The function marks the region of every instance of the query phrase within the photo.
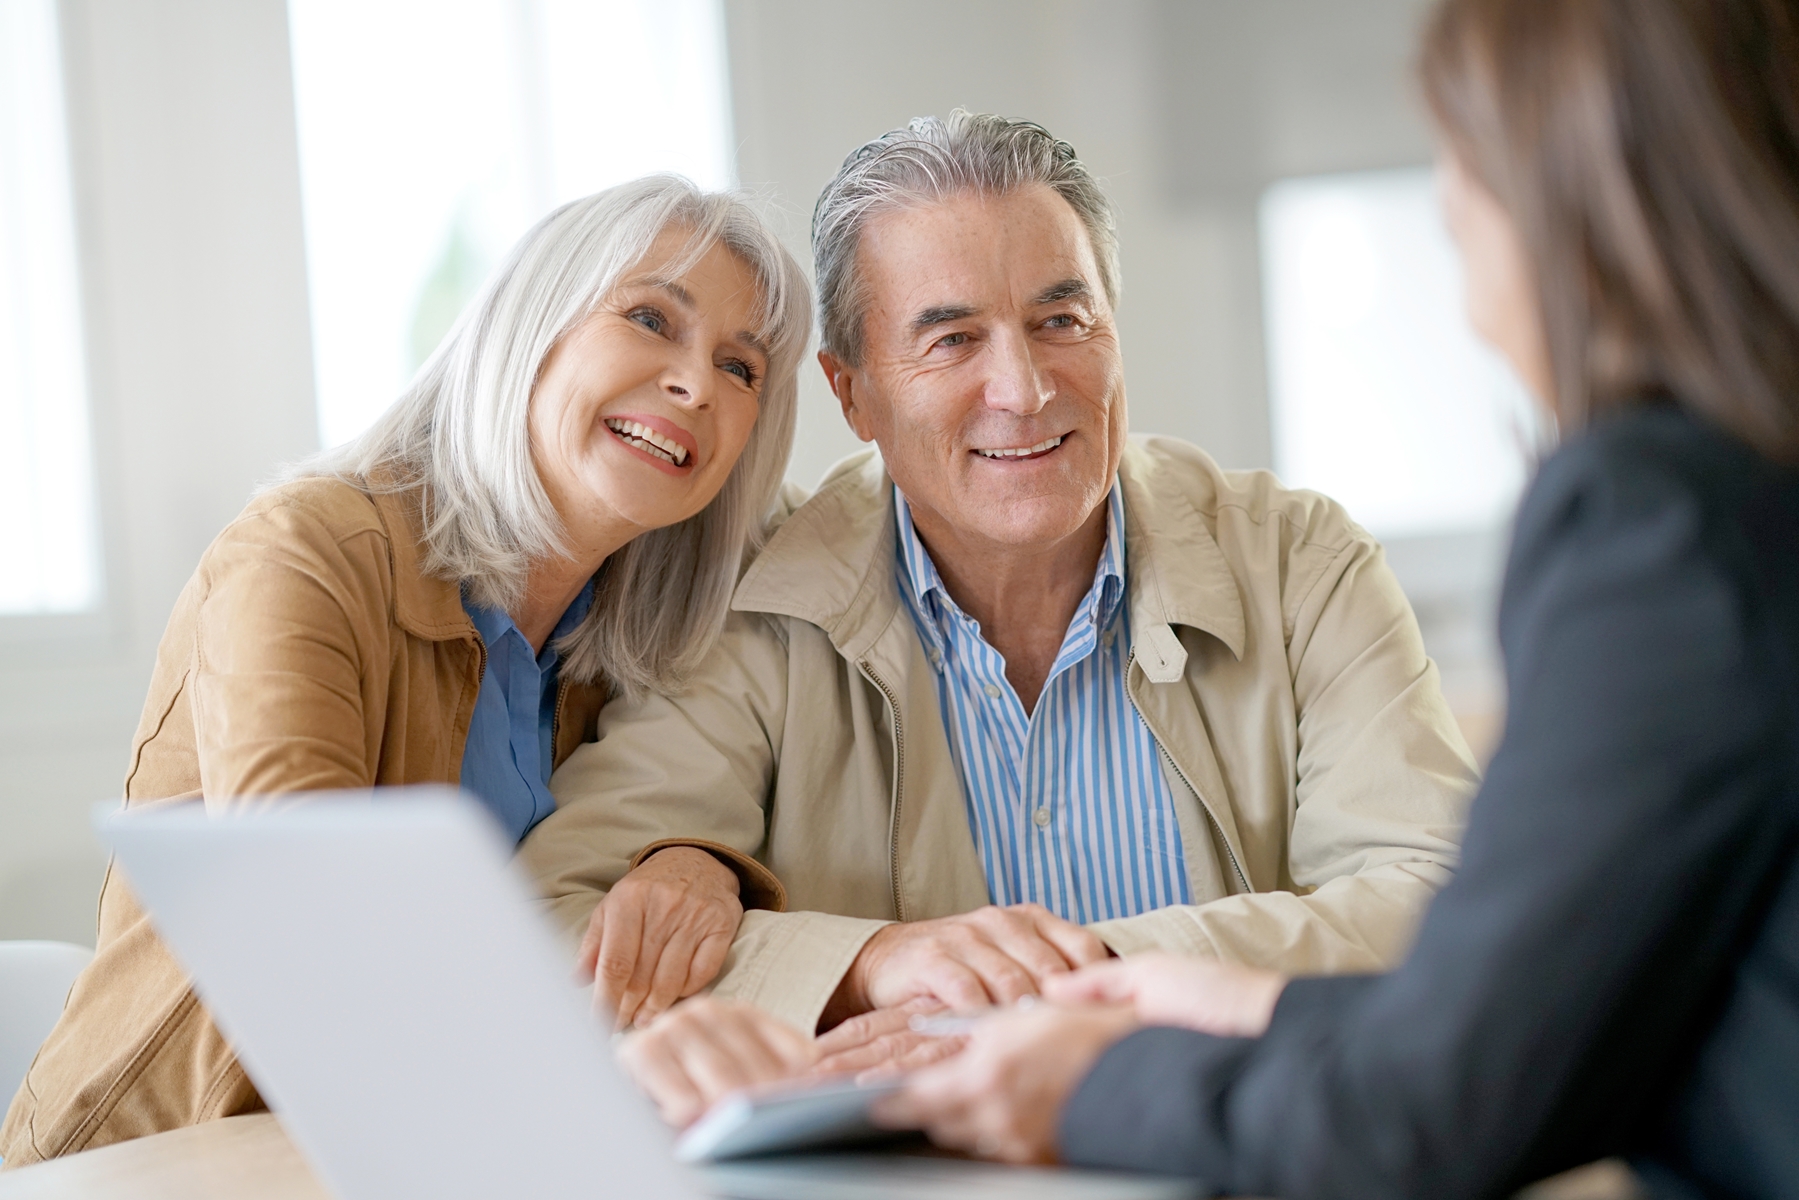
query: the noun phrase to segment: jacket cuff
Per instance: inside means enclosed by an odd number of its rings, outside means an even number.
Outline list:
[[[752,1003],[812,1037],[823,1011],[869,937],[891,922],[812,912],[782,913],[746,910],[731,949],[711,992],[715,996]]]
[[[1187,906],[1175,906],[1126,917],[1097,922],[1085,927],[1100,939],[1112,952],[1121,957],[1153,951],[1163,951],[1200,957],[1223,958],[1217,946],[1190,915]]]
[[[740,883],[740,897],[744,910],[759,909],[784,913],[787,902],[784,886],[770,870],[753,858],[719,842],[692,838],[669,838],[654,842],[640,850],[630,861],[628,870],[634,869],[655,852],[672,847],[691,847],[710,853],[736,874]]]

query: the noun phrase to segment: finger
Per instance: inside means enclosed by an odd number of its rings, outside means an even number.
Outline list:
[[[962,1036],[921,1037],[900,1047],[895,1047],[884,1060],[856,1069],[855,1082],[859,1084],[873,1083],[921,1069],[952,1057],[961,1052],[967,1045],[967,1038]],[[820,1063],[820,1073],[824,1075],[826,1063]]]
[[[962,961],[945,955],[932,962],[921,974],[921,983],[929,995],[939,1000],[951,1010],[970,1012],[989,1007],[995,1002],[978,973]]]
[[[1033,914],[1035,927],[1040,937],[1054,947],[1070,968],[1077,968],[1108,961],[1111,954],[1104,941],[1087,929],[1058,917],[1045,910],[1039,915]]]
[[[643,914],[640,906],[621,899],[614,893],[602,910],[602,937],[596,961],[595,978],[596,996],[612,1008],[621,1027],[628,1022],[632,1014],[625,1009],[623,1002],[624,994],[635,972],[640,952]]]
[[[818,1038],[817,1045],[821,1055],[830,1055],[858,1047],[892,1033],[909,1030],[911,1017],[943,1011],[945,1006],[934,995],[915,998],[899,1006],[875,1010],[846,1020]]]
[[[602,941],[605,901],[603,897],[591,914],[579,946],[576,957],[576,978],[580,984],[589,985],[595,982],[595,968]]]
[[[744,1088],[785,1078],[806,1058],[777,1034],[765,1036],[769,1031],[749,1029],[744,1020],[728,1018],[707,1023],[700,1035],[693,1038],[682,1047],[682,1067],[705,1097],[708,1104],[729,1093]],[[765,1018],[768,1022],[778,1024],[774,1018]]]
[[[671,1043],[655,1034],[646,1032],[633,1035],[620,1045],[619,1058],[627,1073],[656,1105],[664,1120],[676,1126],[686,1126],[706,1108],[705,1099],[682,1067]],[[670,1036],[679,1037],[679,1031],[670,1031]]]
[[[1033,973],[1002,949],[985,942],[974,942],[961,949],[964,964],[979,977],[993,1004],[1010,1004],[1027,995],[1036,995],[1038,991],[1037,980]]]
[[[638,946],[630,978],[621,991],[619,1006],[619,1027],[643,1026],[649,1022],[643,1018],[642,1007],[649,996],[671,932],[666,923],[655,920],[657,914],[644,906],[634,906],[640,915]]]
[[[679,930],[661,947],[642,999],[634,1012],[633,1023],[641,1028],[682,998],[682,990],[688,979],[694,954],[697,949],[697,937],[684,930]]]
[[[736,931],[734,925],[731,929],[710,933],[702,938],[693,953],[687,976],[681,987],[680,993],[682,997],[691,996],[712,983],[718,976],[733,944]]]
[[[1077,971],[1057,976],[1047,981],[1043,990],[1044,997],[1052,1002],[1064,1004],[1127,1003],[1133,999],[1137,990],[1136,972],[1131,969],[1128,960],[1118,960],[1092,965]]]
[[[1059,946],[1045,937],[1040,922],[1053,923],[1060,920],[1037,906],[1028,906],[1036,911],[1020,911],[1024,906],[994,911],[977,925],[991,943],[1029,973],[1035,983],[1070,970],[1070,965]]]

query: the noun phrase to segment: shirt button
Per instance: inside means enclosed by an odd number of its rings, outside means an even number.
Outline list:
[[[1050,825],[1052,818],[1050,811],[1045,807],[1040,807],[1035,810],[1032,818],[1036,826],[1040,828],[1046,828]]]
[[[1001,695],[1000,689],[993,683],[984,684],[984,691],[989,698],[996,699]]]
[[[1115,639],[1115,631],[1109,630],[1102,636],[1101,643],[1103,648],[1110,651]]]

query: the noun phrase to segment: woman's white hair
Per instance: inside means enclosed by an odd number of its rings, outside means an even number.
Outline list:
[[[593,607],[581,625],[557,643],[567,676],[633,694],[643,689],[679,690],[721,630],[741,564],[760,545],[763,525],[782,480],[794,438],[798,364],[810,333],[809,292],[804,273],[757,213],[737,195],[703,192],[681,177],[658,174],[565,204],[544,218],[516,245],[395,404],[361,437],[299,466],[297,476],[339,476],[361,487],[415,495],[423,521],[426,571],[461,583],[471,600],[485,606],[509,608],[521,598],[532,562],[564,553],[563,527],[539,480],[530,445],[528,409],[540,369],[559,340],[591,314],[666,229],[683,230],[688,241],[662,274],[677,278],[715,245],[725,246],[751,270],[760,284],[760,304],[753,330],[769,350],[759,414],[743,453],[716,498],[702,512],[677,525],[644,533],[613,554],[597,574]]]

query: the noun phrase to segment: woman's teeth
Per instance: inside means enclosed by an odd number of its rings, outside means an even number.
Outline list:
[[[1003,449],[977,449],[976,453],[988,458],[999,459],[1024,457],[1044,452],[1059,446],[1063,440],[1063,436],[1056,436],[1038,444],[1027,448]]]
[[[683,466],[688,457],[687,449],[672,439],[634,421],[619,419],[605,419],[603,423],[613,433],[628,444],[678,466]]]

